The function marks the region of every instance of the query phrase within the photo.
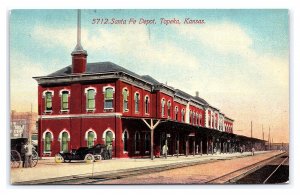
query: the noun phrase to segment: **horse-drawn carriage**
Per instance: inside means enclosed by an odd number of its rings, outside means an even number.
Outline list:
[[[28,140],[28,138],[11,138],[11,168],[19,168],[22,162],[24,162],[25,158],[25,154],[22,149],[23,146],[24,148],[24,144],[26,144]],[[34,167],[37,165],[38,161],[38,154],[35,148],[36,147],[33,147],[32,156],[32,167]]]

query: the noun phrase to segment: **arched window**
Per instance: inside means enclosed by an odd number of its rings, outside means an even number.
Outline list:
[[[134,96],[135,108],[135,112],[139,112],[139,103],[140,97],[139,93],[136,92]]]
[[[95,134],[93,131],[89,131],[87,137],[87,147],[90,148],[94,146]]]
[[[69,91],[62,91],[61,94],[61,110],[64,111],[68,110],[69,108]]]
[[[169,100],[167,104],[168,113],[166,114],[168,114],[168,118],[172,117],[171,116],[171,102]]]
[[[175,110],[175,121],[178,121],[178,107],[176,105]]]
[[[150,150],[150,134],[151,133],[147,132],[145,134],[145,151],[149,152]]]
[[[202,126],[202,114],[199,114],[199,119],[200,117],[199,121],[199,125]]]
[[[135,152],[139,152],[140,150],[140,134],[137,130],[135,133]]]
[[[128,152],[128,133],[126,129],[123,134],[123,138],[124,150],[126,152]]]
[[[162,99],[161,104],[161,109],[162,107],[161,114],[163,118],[165,114],[165,99]]]
[[[105,137],[105,141],[106,145],[112,145],[113,139],[113,133],[111,131],[107,131]]]
[[[87,90],[87,94],[86,98],[87,96],[86,106],[87,110],[91,110],[95,109],[95,93],[96,95],[95,89],[89,89]]]
[[[47,153],[51,152],[51,146],[52,138],[52,134],[49,132],[48,131],[45,135],[44,142],[44,152]]]
[[[147,96],[145,96],[145,113],[148,114],[149,114],[149,97]]]
[[[124,88],[122,93],[123,97],[123,111],[125,112],[129,110],[128,107],[128,99],[129,93],[127,89],[125,88]]]
[[[113,97],[114,89],[111,87],[107,87],[105,88],[104,103],[104,109],[113,109]]]
[[[68,132],[64,132],[62,133],[61,142],[61,151],[64,152],[64,153],[69,151],[68,148],[69,136]]]
[[[45,95],[45,101],[46,109],[44,110],[48,111],[52,111],[52,93],[50,92],[46,92]]]
[[[184,122],[185,116],[185,111],[186,110],[182,109],[181,114],[181,121]]]

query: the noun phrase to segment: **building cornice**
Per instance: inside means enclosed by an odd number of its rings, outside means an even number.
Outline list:
[[[86,113],[88,114],[74,114],[58,115],[39,115],[39,119],[54,119],[54,120],[58,119],[62,119],[77,118],[107,118],[116,117],[120,118],[122,115],[122,113],[98,113],[90,114]]]

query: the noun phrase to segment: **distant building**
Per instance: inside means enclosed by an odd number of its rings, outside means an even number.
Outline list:
[[[29,112],[18,112],[14,110],[12,110],[11,113],[11,123],[10,134],[12,138],[23,137],[23,138],[27,138],[30,136],[28,135],[37,134],[37,124],[36,126],[37,121],[37,117],[38,117],[37,113]]]

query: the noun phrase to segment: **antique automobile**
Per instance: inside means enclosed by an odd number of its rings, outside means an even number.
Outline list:
[[[73,160],[83,160],[87,162],[98,160],[102,160],[109,159],[109,154],[107,150],[105,145],[101,144],[94,145],[96,146],[90,148],[86,147],[81,147],[77,149],[72,149],[72,151],[70,152],[64,153],[66,152],[61,152],[57,155],[56,156],[57,159],[60,159],[64,162],[70,162]],[[56,162],[60,161],[60,160],[56,160]]]
[[[11,138],[11,168],[19,168],[22,162],[24,162],[25,156],[24,152],[23,154],[22,151],[22,147],[26,142],[27,144],[28,138]],[[34,145],[32,153],[32,167],[34,167],[37,165],[38,161],[38,154],[36,151],[36,145],[32,144]]]

